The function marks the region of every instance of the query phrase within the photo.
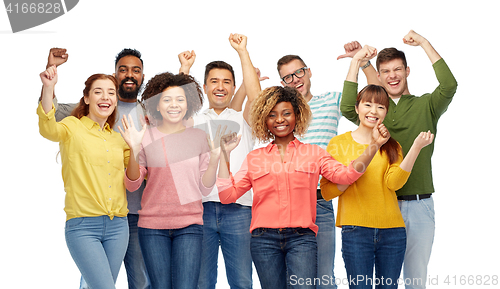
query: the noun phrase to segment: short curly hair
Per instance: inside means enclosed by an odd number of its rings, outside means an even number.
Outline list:
[[[147,113],[156,119],[162,119],[161,113],[156,110],[159,103],[160,97],[154,97],[161,94],[165,90],[170,87],[181,87],[185,92],[187,104],[187,112],[183,119],[188,119],[202,108],[203,104],[203,96],[201,88],[195,78],[190,75],[182,73],[178,74],[174,74],[169,72],[165,72],[157,75],[150,79],[146,85],[143,93],[142,94],[141,102]]]
[[[263,90],[253,104],[250,113],[252,131],[252,135],[257,139],[263,142],[266,142],[274,139],[274,135],[269,130],[266,123],[269,114],[278,103],[285,102],[290,102],[294,110],[296,121],[294,131],[294,135],[302,137],[307,131],[312,115],[310,108],[306,101],[297,89],[290,87],[273,86]]]

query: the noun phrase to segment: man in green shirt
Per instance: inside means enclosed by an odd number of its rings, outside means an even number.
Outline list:
[[[423,131],[430,131],[436,135],[438,119],[447,109],[457,89],[457,83],[446,63],[426,39],[412,30],[403,39],[405,44],[422,47],[432,63],[439,85],[432,93],[428,93],[419,97],[409,94],[407,79],[410,73],[410,69],[407,65],[404,53],[394,48],[386,48],[378,54],[376,64],[378,80],[386,90],[391,99],[389,109],[385,118],[384,123],[393,138],[401,144],[404,156],[408,152],[416,136]],[[432,196],[434,192],[432,176],[431,159],[434,148],[434,142],[422,150],[416,161],[411,174],[406,184],[397,192],[400,208],[405,222],[407,234],[407,246],[404,264],[404,277],[406,288],[425,288],[427,273],[427,267],[430,257],[435,232],[434,207]],[[340,108],[343,116],[356,124],[358,117],[355,111],[357,92],[357,80],[359,67],[367,67],[368,61],[377,55],[377,49],[366,45],[354,55],[344,85],[343,95]]]

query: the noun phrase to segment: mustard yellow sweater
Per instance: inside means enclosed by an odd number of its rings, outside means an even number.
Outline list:
[[[379,151],[374,157],[363,175],[344,192],[339,191],[336,184],[330,182],[324,178],[321,179],[321,191],[325,200],[331,200],[339,195],[336,225],[338,227],[345,225],[350,225],[374,228],[388,228],[405,227],[405,226],[399,207],[395,191],[402,187],[406,182],[410,174],[399,167],[403,159],[402,153],[400,149],[398,161],[390,165],[388,157]],[[368,146],[355,142],[351,135],[351,131],[346,133],[332,138],[326,150],[337,160],[345,165],[347,165],[361,155]]]

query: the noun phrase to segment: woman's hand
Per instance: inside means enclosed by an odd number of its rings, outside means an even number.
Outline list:
[[[413,146],[420,150],[426,146],[432,143],[434,138],[434,134],[431,133],[430,130],[426,132],[422,132],[415,138]]]
[[[46,70],[39,74],[44,87],[53,87],[57,83],[58,77],[57,73],[57,69],[55,65],[51,65],[53,66],[49,66]]]
[[[218,157],[220,156],[221,148],[220,149],[221,137],[224,135],[227,128],[227,125],[224,126],[221,132],[221,125],[219,125],[213,140],[211,138],[210,134],[207,133],[207,140],[212,156]],[[231,133],[231,131],[228,132]]]
[[[228,162],[228,157],[229,153],[237,147],[241,139],[241,135],[237,135],[237,134],[238,133],[234,132],[233,133],[227,134],[221,137],[220,142],[220,146],[224,155],[225,158]]]
[[[389,140],[390,136],[390,134],[384,124],[382,124],[380,120],[379,120],[374,128],[373,127],[372,134],[372,144],[376,145],[379,148],[383,145]]]
[[[119,125],[118,128],[123,138],[133,152],[135,158],[137,161],[137,156],[140,150],[142,140],[146,131],[147,125],[144,121],[143,126],[140,132],[135,127],[132,117],[128,114],[128,121],[126,115],[124,115],[121,121],[122,122],[123,130]]]

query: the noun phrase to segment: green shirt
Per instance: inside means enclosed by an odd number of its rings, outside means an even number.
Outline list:
[[[437,131],[437,122],[440,117],[447,109],[452,100],[457,88],[457,83],[449,68],[443,59],[439,59],[433,66],[439,85],[432,93],[428,93],[419,97],[412,95],[402,95],[397,105],[391,98],[388,112],[383,123],[387,128],[395,140],[399,142],[403,149],[403,154],[406,156],[415,139],[420,132],[425,132],[429,130],[436,135]],[[434,149],[434,142],[422,149],[413,167],[412,172],[407,182],[401,189],[396,192],[398,196],[405,195],[430,194],[434,192],[431,159]],[[345,81],[342,96],[341,104],[340,108],[343,116],[354,123],[358,124],[358,116],[355,110],[358,84],[350,81]]]

